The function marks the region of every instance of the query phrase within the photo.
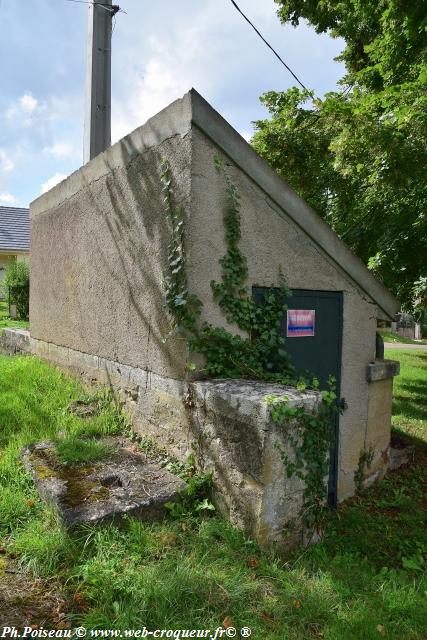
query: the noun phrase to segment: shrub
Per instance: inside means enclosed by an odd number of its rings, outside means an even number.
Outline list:
[[[16,305],[17,315],[18,319],[28,319],[29,313],[29,265],[25,262],[10,262],[6,267],[2,287],[5,293],[9,298],[9,302]]]

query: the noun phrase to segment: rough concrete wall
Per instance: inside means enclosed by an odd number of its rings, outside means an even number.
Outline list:
[[[369,385],[366,379],[366,365],[375,359],[376,305],[362,293],[337,265],[251,180],[230,162],[200,130],[193,129],[192,179],[193,187],[191,218],[189,233],[189,286],[204,302],[204,318],[215,324],[225,324],[219,309],[212,299],[210,280],[220,280],[219,259],[225,254],[224,231],[222,217],[226,202],[224,177],[217,172],[214,163],[214,155],[222,156],[229,172],[241,196],[242,233],[241,250],[247,256],[249,272],[248,284],[268,287],[279,285],[278,274],[280,265],[290,288],[296,288],[344,292],[344,326],[342,364],[341,396],[345,397],[348,407],[340,419],[339,476],[338,493],[340,500],[354,493],[354,475],[367,430]]]
[[[371,382],[369,390],[368,421],[366,435],[365,451],[371,450],[374,455],[372,462],[366,472],[372,482],[383,476],[388,469],[391,426],[392,403],[393,389],[393,377]]]
[[[124,409],[131,419],[134,431],[145,437],[149,437],[161,450],[165,450],[181,462],[186,463],[190,454],[194,451],[194,437],[191,433],[188,406],[185,400],[189,385],[181,380],[177,380],[159,375],[141,368],[135,367],[33,338],[27,330],[15,329],[3,329],[0,333],[0,351],[11,355],[22,352],[35,355],[83,379],[86,383],[108,385],[114,390]]]
[[[162,282],[169,234],[162,205],[160,173],[162,159],[168,159],[174,176],[177,198],[186,205],[190,199],[191,136],[175,135],[160,144],[135,155],[130,162],[112,169],[95,180],[85,182],[84,168],[78,172],[82,186],[78,191],[44,212],[37,211],[32,217],[31,234],[31,261],[32,281],[30,307],[31,333],[34,338],[148,370],[175,378],[182,377],[186,354],[185,344],[173,337],[163,344],[162,339],[171,330],[163,304]],[[59,186],[66,197],[68,184],[75,176]],[[117,144],[126,145],[126,139]],[[128,153],[124,145],[123,156]],[[108,161],[110,150],[105,154]]]

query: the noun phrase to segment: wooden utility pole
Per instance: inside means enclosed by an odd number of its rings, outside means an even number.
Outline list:
[[[86,163],[111,145],[111,41],[113,16],[119,11],[119,7],[112,4],[112,0],[92,0],[88,7],[87,54],[86,77],[86,96],[84,138],[84,163]]]

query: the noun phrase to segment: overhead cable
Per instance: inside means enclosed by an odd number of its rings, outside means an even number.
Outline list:
[[[279,60],[282,64],[289,72],[304,90],[308,91],[307,87],[303,83],[276,51],[263,36],[257,28],[251,21],[243,12],[234,0],[229,0],[235,8],[250,25],[267,46]]]

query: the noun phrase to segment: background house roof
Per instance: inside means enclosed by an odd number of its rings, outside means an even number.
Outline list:
[[[29,251],[29,208],[24,208],[10,207],[0,206],[0,250],[21,251]]]

